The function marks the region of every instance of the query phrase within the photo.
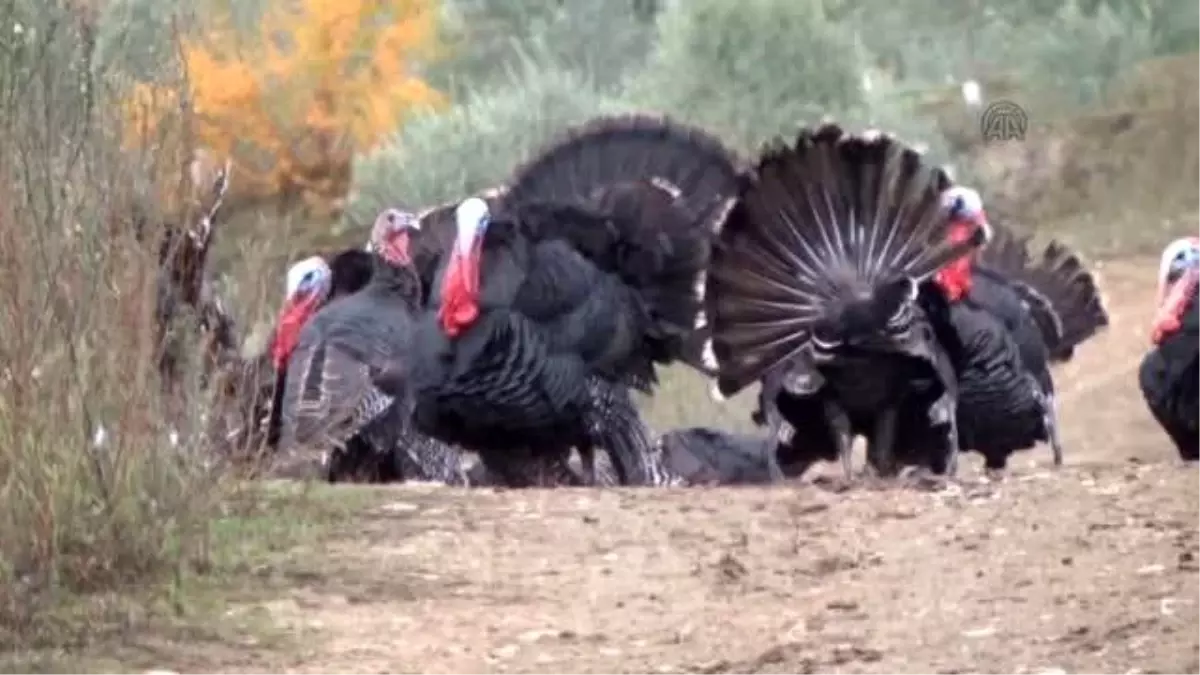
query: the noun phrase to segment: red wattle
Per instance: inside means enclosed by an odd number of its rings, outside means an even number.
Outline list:
[[[283,310],[277,324],[271,349],[271,356],[277,370],[285,368],[292,352],[296,348],[301,330],[308,319],[310,307],[308,301],[290,305]]]
[[[971,288],[972,278],[971,256],[968,254],[946,265],[935,275],[934,280],[951,302],[958,301],[968,294]],[[974,229],[973,223],[957,222],[952,225],[948,234],[948,239],[953,243],[961,243],[969,239]]]
[[[1200,274],[1195,270],[1189,270],[1186,274],[1174,282],[1168,291],[1164,294],[1164,298],[1160,304],[1152,326],[1152,333],[1151,337],[1154,344],[1161,344],[1162,340],[1179,330],[1182,322],[1182,315],[1187,306],[1190,296],[1200,281]]]
[[[478,318],[479,310],[477,302],[478,290],[478,262],[475,251],[465,256],[454,256],[448,267],[439,312],[439,318],[444,332],[450,337],[457,337]]]

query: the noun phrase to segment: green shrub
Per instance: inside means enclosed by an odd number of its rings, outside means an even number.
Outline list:
[[[446,41],[449,45],[448,56],[432,69],[431,76],[440,86],[453,92],[456,100],[462,100],[497,82],[508,83],[512,73],[521,70],[526,59],[532,57],[589,79],[602,91],[617,89],[627,74],[641,67],[654,39],[653,7],[643,8],[645,0],[611,0],[603,3],[590,0],[511,0],[507,2],[488,0],[446,0],[444,7]]]
[[[756,148],[761,141],[777,133],[793,131],[796,125],[860,108],[864,102],[861,81],[865,54],[850,31],[826,19],[820,3],[813,0],[749,0],[737,4],[720,0],[690,0],[670,4],[658,17],[658,42],[646,69],[632,83],[634,100],[651,108],[663,110],[715,131],[737,147]]]
[[[463,198],[467,194],[501,184],[519,163],[569,125],[587,120],[600,113],[620,111],[628,106],[598,92],[588,79],[567,70],[527,62],[518,75],[445,111],[414,118],[392,141],[356,160],[352,187],[345,218],[351,226],[365,226],[384,208],[399,204],[429,206]]]

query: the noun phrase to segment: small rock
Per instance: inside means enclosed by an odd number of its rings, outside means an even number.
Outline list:
[[[1152,564],[1143,567],[1137,570],[1137,575],[1145,576],[1162,573],[1165,569],[1165,566],[1161,564]]]
[[[521,633],[518,637],[518,641],[522,643],[529,644],[543,641],[548,638],[553,638],[562,635],[559,631],[540,629],[535,629]]]
[[[417,505],[405,502],[393,502],[379,507],[379,510],[391,513],[403,513],[416,511],[420,508]]]
[[[508,644],[492,650],[491,656],[496,659],[509,659],[515,656],[520,651],[520,646],[516,644]]]
[[[975,639],[992,636],[996,633],[995,627],[987,626],[989,627],[984,627],[966,630],[962,632],[963,637]]]

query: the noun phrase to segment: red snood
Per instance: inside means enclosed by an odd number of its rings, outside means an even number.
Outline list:
[[[479,270],[480,246],[477,244],[467,255],[455,254],[448,267],[443,288],[439,317],[444,332],[450,337],[457,337],[477,319],[479,312],[478,302],[479,288]]]

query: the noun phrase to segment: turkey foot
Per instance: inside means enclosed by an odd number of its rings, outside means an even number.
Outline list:
[[[1056,401],[1054,395],[1050,394],[1039,397],[1044,410],[1043,417],[1043,423],[1052,452],[1054,466],[1058,467],[1063,464],[1063,449],[1059,432],[1056,408]]]
[[[956,401],[954,397],[947,393],[935,401],[931,407],[929,415],[931,423],[936,426],[945,425],[947,429],[947,446],[944,457],[944,465],[939,467],[946,476],[951,477],[956,475],[958,466],[959,450],[959,437],[956,412]],[[936,465],[943,465],[940,460]]]

